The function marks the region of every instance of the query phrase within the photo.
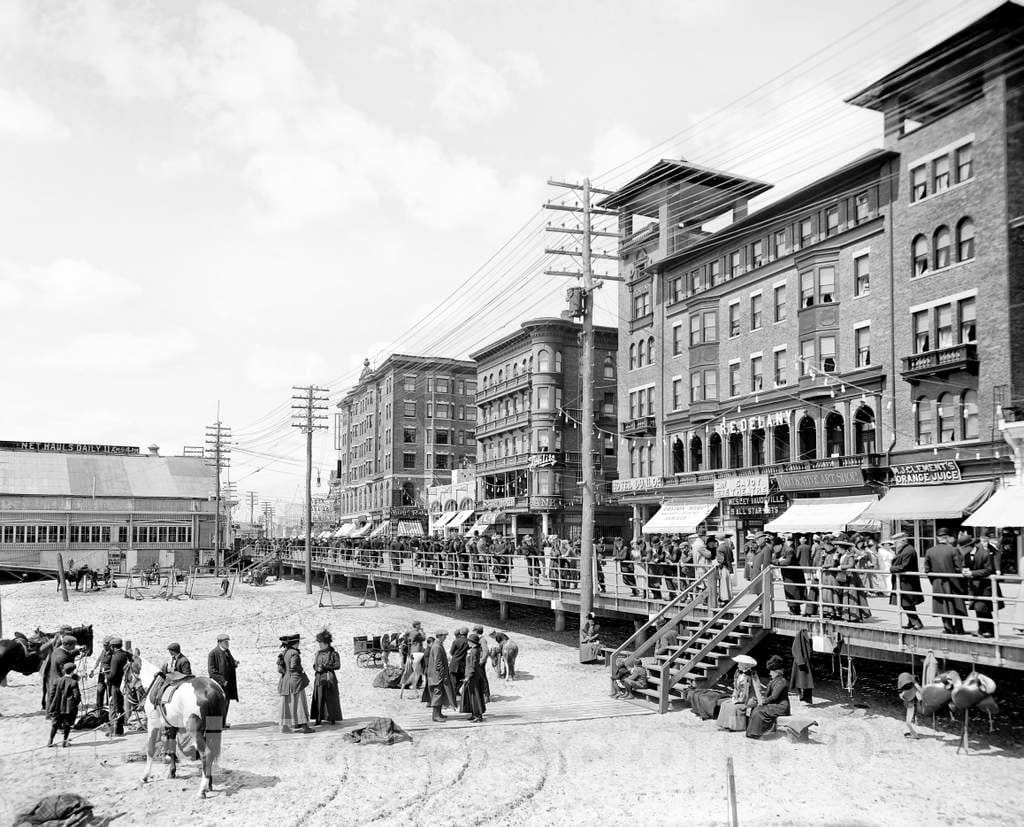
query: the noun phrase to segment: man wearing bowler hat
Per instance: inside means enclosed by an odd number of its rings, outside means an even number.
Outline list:
[[[225,632],[217,636],[217,646],[208,654],[208,674],[224,691],[226,698],[224,717],[222,725],[224,729],[230,728],[227,722],[227,714],[232,700],[238,700],[236,677],[236,668],[239,664],[230,651],[230,638]]]

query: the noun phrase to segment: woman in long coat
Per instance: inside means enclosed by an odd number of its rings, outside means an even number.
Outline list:
[[[485,666],[485,656],[481,647],[479,635],[473,633],[468,636],[469,648],[466,653],[465,676],[461,688],[460,712],[469,713],[471,722],[482,722],[486,707],[483,688],[483,678]]]
[[[336,672],[341,667],[340,656],[332,645],[332,634],[325,629],[315,637],[320,647],[314,659],[314,685],[311,705],[313,717],[318,725],[325,719],[332,725],[343,719]]]
[[[783,669],[784,663],[781,657],[774,655],[768,659],[767,665],[770,675],[769,685],[763,701],[752,712],[748,722],[746,733],[747,738],[758,739],[773,726],[779,717],[790,715],[790,706],[788,697],[789,685],[783,675]]]
[[[278,693],[281,697],[281,732],[287,732],[289,726],[294,731],[305,733],[314,732],[309,726],[308,704],[306,692],[309,680],[302,667],[300,653],[298,647],[300,638],[298,634],[281,636],[282,651],[278,654],[277,669],[280,675]]]

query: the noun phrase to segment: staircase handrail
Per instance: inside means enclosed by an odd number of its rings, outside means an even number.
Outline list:
[[[756,578],[752,580],[739,592],[691,634],[687,641],[672,652],[669,657],[660,665],[659,706],[661,713],[667,712],[670,690],[690,673],[696,664],[701,662],[706,654],[732,632],[758,608],[762,609],[762,618],[770,617],[771,609],[772,567],[765,567]],[[758,585],[762,588],[756,599],[740,609],[719,632],[694,655],[688,659],[681,669],[673,675],[670,668],[692,644],[711,627],[737,606],[738,601]]]
[[[610,665],[610,674],[614,675],[618,658],[644,634],[651,627],[655,625],[694,591],[698,592],[677,615],[688,614],[707,597],[707,582],[713,574],[717,582],[718,571],[716,567],[710,567],[702,575],[687,585],[685,589],[668,603],[614,651],[609,659]],[[674,625],[670,623],[640,646],[632,655],[636,657],[642,657],[644,653],[652,649],[658,641],[667,635]]]

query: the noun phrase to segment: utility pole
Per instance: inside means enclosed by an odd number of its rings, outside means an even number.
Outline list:
[[[215,509],[214,544],[215,565],[220,568],[223,564],[222,551],[220,546],[221,516],[221,472],[230,466],[230,443],[232,438],[230,426],[225,426],[218,418],[216,422],[206,427],[206,440],[204,454],[206,465],[216,469]]]
[[[262,505],[264,522],[265,535],[267,539],[272,539],[273,535],[273,523],[274,509],[272,503],[269,501],[263,501]]]
[[[305,564],[304,568],[306,593],[312,594],[311,524],[312,520],[312,439],[314,430],[324,430],[328,427],[326,423],[327,418],[328,389],[312,385],[307,386],[293,386],[293,390],[299,392],[291,397],[298,403],[292,405],[293,412],[293,426],[305,432],[307,439],[306,457],[307,461],[306,469],[305,536]]]
[[[257,496],[257,492],[251,491],[248,494],[250,513],[250,525],[254,525],[254,513]]]
[[[593,236],[617,237],[617,233],[595,230],[592,225],[593,215],[617,215],[617,211],[594,208],[590,201],[593,194],[608,194],[612,192],[591,187],[589,179],[584,179],[581,185],[549,180],[547,184],[578,193],[578,204],[544,204],[549,209],[573,213],[578,217],[580,226],[569,227],[548,225],[548,231],[578,236],[580,249],[546,248],[545,254],[572,257],[580,261],[581,270],[547,270],[545,274],[580,279],[581,287],[569,289],[570,314],[582,317],[581,352],[582,398],[581,454],[582,472],[582,518],[580,576],[580,626],[593,608],[595,563],[594,554],[594,521],[596,490],[593,444],[594,430],[594,380],[593,376],[595,347],[593,325],[593,293],[601,284],[595,285],[592,264],[594,258],[618,260],[617,256],[592,251]]]

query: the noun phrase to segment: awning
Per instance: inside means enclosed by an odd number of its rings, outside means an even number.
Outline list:
[[[717,501],[673,499],[669,499],[662,504],[659,510],[642,528],[642,533],[647,534],[680,533],[690,534],[696,532],[698,527],[717,506]]]
[[[351,538],[361,538],[366,536],[370,533],[372,526],[371,522],[366,522],[361,526],[353,530],[348,536]]]
[[[398,526],[398,536],[424,536],[422,525],[419,521],[410,521],[400,520]]]
[[[389,531],[390,527],[390,521],[385,521],[379,525],[370,533],[369,537],[376,537],[381,536],[385,534]]]
[[[484,511],[480,513],[477,522],[484,525],[492,525],[498,521],[503,515],[503,511],[493,510],[491,511]]]
[[[473,515],[474,511],[472,510],[463,510],[456,513],[456,514],[445,526],[446,529],[457,528],[461,526]]]
[[[988,495],[992,488],[990,480],[984,482],[898,487],[891,488],[887,495],[864,513],[865,518],[884,521],[923,519],[957,519],[975,510]]]
[[[334,535],[335,538],[341,538],[348,537],[355,528],[355,523],[346,523],[337,530]]]
[[[998,490],[976,511],[964,521],[964,526],[981,527],[1017,527],[1024,526],[1024,486],[1010,486]]]
[[[324,530],[318,535],[318,539],[328,539],[332,537],[333,532],[329,530]]]
[[[433,521],[432,530],[439,530],[444,528],[457,516],[458,512],[454,511],[449,511],[441,514],[438,518]]]
[[[787,511],[765,525],[765,531],[778,533],[791,532],[829,532],[845,530],[852,525],[861,525],[866,516],[864,512],[877,501],[873,495],[869,497],[839,497],[796,500]]]

